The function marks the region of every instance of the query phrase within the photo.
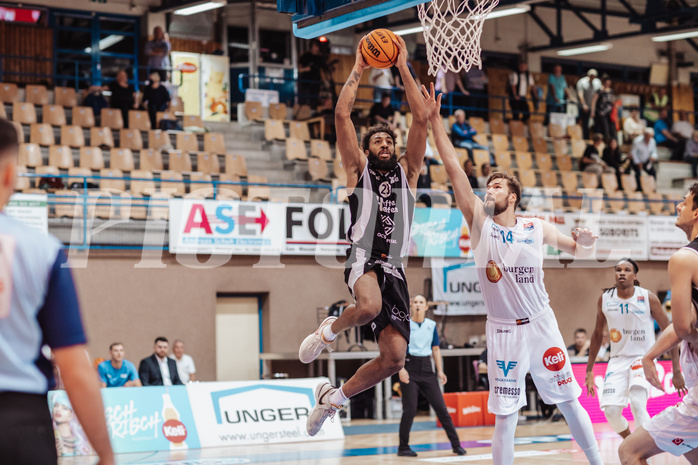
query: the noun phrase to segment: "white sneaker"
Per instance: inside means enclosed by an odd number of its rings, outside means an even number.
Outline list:
[[[316,359],[325,347],[329,351],[333,350],[329,347],[333,341],[326,342],[322,334],[324,327],[333,323],[338,317],[329,317],[324,320],[316,331],[304,339],[299,349],[299,358],[301,362],[307,364]]]
[[[341,407],[330,403],[329,400],[329,396],[332,392],[338,390],[329,383],[322,383],[324,384],[319,384],[315,391],[315,397],[316,403],[314,407],[311,411],[308,417],[306,426],[307,432],[310,436],[316,435],[320,430],[324,422],[328,417],[333,419],[336,413]]]

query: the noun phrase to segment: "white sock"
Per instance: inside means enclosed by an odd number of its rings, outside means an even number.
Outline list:
[[[337,336],[337,334],[333,333],[331,329],[332,324],[328,324],[323,327],[322,334],[323,337],[326,342],[330,342],[334,341]]]
[[[337,389],[330,393],[328,400],[331,404],[338,406],[339,406],[346,402],[348,399],[343,392],[342,387],[337,388]]]
[[[515,431],[518,420],[518,412],[508,415],[496,415],[495,428],[492,443],[492,452],[494,465],[511,465],[514,461],[514,443]]]
[[[578,400],[573,401],[558,403],[557,406],[565,418],[575,441],[579,444],[585,454],[590,465],[603,465],[590,418],[588,414],[583,408]]]

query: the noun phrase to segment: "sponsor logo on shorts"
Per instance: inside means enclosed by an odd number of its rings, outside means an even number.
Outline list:
[[[622,335],[621,334],[617,329],[613,328],[614,329],[611,329],[609,333],[611,341],[615,343],[617,343],[622,339]]]
[[[570,371],[566,371],[552,377],[547,380],[551,384],[557,383],[560,386],[567,383],[561,383],[562,381],[572,377],[572,372]]]
[[[684,439],[680,438],[676,438],[672,440],[672,444],[673,443],[678,446],[682,444],[684,441]]]
[[[509,371],[514,368],[517,364],[517,362],[516,361],[512,361],[506,362],[502,360],[497,360],[496,362],[498,367],[503,371],[505,379],[506,377],[507,379]]]
[[[486,269],[486,275],[488,280],[492,283],[497,283],[502,277],[502,272],[494,261],[490,260],[487,264]]]
[[[564,351],[558,347],[551,347],[544,352],[543,359],[543,363],[546,368],[551,371],[560,371],[565,365],[566,360],[566,356]]]
[[[409,313],[404,312],[400,310],[395,306],[393,306],[391,310],[391,319],[398,321],[409,321]]]
[[[557,382],[557,385],[560,386],[566,385],[571,383],[573,382],[573,378],[572,377],[568,377]]]
[[[642,363],[641,359],[636,359],[631,365],[631,370],[638,370],[642,368]]]
[[[530,321],[529,318],[525,318],[521,319],[517,319],[516,322],[517,325],[524,325],[529,324]]]
[[[615,388],[604,388],[602,394],[605,395],[614,394],[615,392]]]
[[[510,329],[497,329],[496,332],[496,334],[509,334],[513,331]]]
[[[612,372],[607,372],[604,378],[604,382],[614,373]]]
[[[509,397],[517,397],[520,395],[521,389],[516,387],[494,386],[494,394]]]

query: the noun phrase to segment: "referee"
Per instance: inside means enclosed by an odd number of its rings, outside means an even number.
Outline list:
[[[466,451],[461,447],[459,438],[447,409],[437,381],[437,376],[442,385],[448,381],[443,371],[443,365],[439,345],[439,339],[436,328],[436,323],[432,320],[424,317],[428,306],[425,297],[421,295],[416,295],[411,302],[410,340],[404,368],[399,372],[400,385],[402,396],[403,415],[400,422],[398,456],[416,457],[418,455],[409,446],[409,435],[417,409],[418,391],[422,392],[435,411],[451,443],[453,452],[458,455],[465,455]],[[437,373],[432,370],[431,355],[433,355]]]
[[[54,357],[75,412],[100,460],[99,465],[114,465],[114,459],[108,435],[97,377],[86,352],[86,340],[75,289],[70,269],[62,266],[65,261],[62,245],[56,238],[46,235],[0,213],[0,413],[0,462],[15,465],[45,465],[57,463],[56,443],[47,401],[47,391],[55,386],[51,364],[42,353],[42,345],[48,345],[53,351]],[[0,207],[6,204],[14,190],[18,152],[18,136],[14,126],[0,117]]]

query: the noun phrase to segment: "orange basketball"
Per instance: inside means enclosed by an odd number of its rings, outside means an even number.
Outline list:
[[[399,51],[393,40],[397,40],[394,33],[386,29],[376,29],[367,35],[361,44],[361,52],[364,59],[370,67],[381,69],[388,68],[395,64],[398,56]]]

